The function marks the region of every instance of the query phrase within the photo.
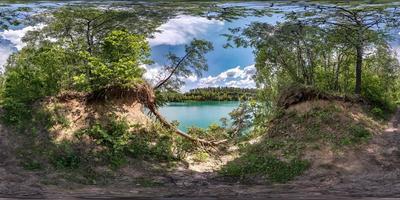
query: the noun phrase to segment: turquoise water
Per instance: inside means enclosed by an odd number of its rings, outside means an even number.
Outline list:
[[[239,102],[235,101],[224,101],[220,102],[216,101],[207,101],[205,102],[172,102],[160,108],[160,112],[170,121],[176,120],[180,122],[179,127],[181,130],[186,131],[190,127],[194,126],[202,128],[207,128],[210,124],[214,123],[221,124],[219,119],[225,117],[229,119],[229,112],[238,107]]]

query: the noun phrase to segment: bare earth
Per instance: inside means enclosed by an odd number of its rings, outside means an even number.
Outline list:
[[[204,164],[181,166],[175,171],[165,174],[151,174],[152,179],[162,182],[162,186],[150,186],[146,187],[140,184],[131,182],[124,177],[119,177],[115,183],[104,186],[92,185],[45,185],[40,182],[40,173],[23,170],[11,152],[12,141],[4,139],[5,129],[0,126],[0,198],[41,199],[173,199],[310,199],[400,199],[400,127],[400,109],[388,125],[387,129],[381,134],[374,137],[367,146],[357,151],[351,151],[341,157],[330,158],[329,165],[317,168],[313,167],[302,176],[287,184],[276,184],[272,185],[258,184],[250,184],[246,185],[233,182],[217,176],[212,164]],[[230,159],[222,157],[220,163]]]

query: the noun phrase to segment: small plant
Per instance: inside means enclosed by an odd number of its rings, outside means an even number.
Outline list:
[[[348,128],[349,134],[344,137],[340,140],[340,145],[354,145],[359,144],[363,142],[368,141],[372,136],[372,134],[366,129],[361,125],[353,125]]]
[[[207,152],[203,151],[198,151],[200,152],[196,152],[193,156],[193,160],[196,162],[204,162],[208,160],[210,156]]]
[[[379,119],[384,119],[385,117],[385,115],[382,109],[377,107],[373,107],[375,108],[371,109],[371,114],[375,117]]]
[[[74,149],[70,146],[66,145],[61,145],[52,155],[51,162],[56,169],[78,169],[81,163],[81,157],[79,153]]]
[[[283,183],[291,180],[305,171],[309,167],[309,163],[307,161],[295,159],[287,162],[286,161],[282,161],[274,157],[269,155],[265,156],[258,154],[252,154],[244,156],[239,160],[234,161],[225,166],[221,171],[223,175],[244,178],[249,175],[258,175],[267,178],[269,181]]]

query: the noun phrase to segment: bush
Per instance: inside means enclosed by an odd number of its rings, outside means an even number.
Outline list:
[[[162,160],[172,160],[178,158],[174,154],[173,150],[174,144],[172,136],[168,134],[162,134],[166,132],[152,131],[146,131],[137,126],[131,125],[124,119],[118,119],[112,115],[106,124],[96,123],[87,129],[77,132],[78,137],[87,136],[93,140],[95,144],[106,148],[100,153],[104,158],[111,163],[112,166],[117,167],[125,163],[127,156],[138,158],[156,158]]]
[[[24,121],[32,119],[33,110],[32,106],[34,102],[46,96],[56,95],[60,91],[64,78],[66,72],[64,68],[66,56],[61,49],[54,45],[46,45],[37,49],[35,48],[25,48],[20,52],[11,57],[7,66],[7,70],[4,76],[3,95],[2,94],[3,99],[2,104],[6,114],[3,117],[4,121],[10,124],[20,124]]]
[[[63,142],[60,144],[55,145],[49,155],[50,159],[50,163],[57,169],[64,169],[71,170],[76,169],[80,167],[83,159],[83,156],[77,147],[73,143],[67,142]]]
[[[138,66],[142,64],[146,64],[150,63],[149,57],[150,53],[150,48],[146,40],[143,36],[128,33],[128,32],[120,30],[114,30],[107,35],[104,39],[103,44],[98,54],[94,55],[86,51],[80,52],[80,59],[86,61],[84,66],[81,67],[73,78],[75,84],[78,89],[87,89],[93,91],[101,90],[108,87],[125,88],[130,88],[143,81],[142,77],[144,70]]]
[[[375,108],[371,109],[371,112],[373,116],[380,119],[384,119],[386,117],[382,109],[377,107],[373,107]]]

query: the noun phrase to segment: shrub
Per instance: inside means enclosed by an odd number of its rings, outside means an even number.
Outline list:
[[[94,55],[86,51],[80,52],[81,59],[85,61],[85,65],[81,67],[73,78],[74,81],[77,88],[83,89],[87,88],[92,91],[98,91],[108,87],[129,88],[134,86],[142,81],[142,76],[144,71],[139,65],[150,63],[149,57],[150,53],[150,48],[146,40],[143,36],[128,33],[128,32],[120,30],[113,30],[104,39],[102,47],[100,48],[100,52]]]
[[[382,109],[377,107],[373,107],[375,108],[371,109],[371,112],[373,116],[377,118],[384,119],[386,117]]]
[[[174,141],[171,135],[167,134],[162,134],[166,132],[159,132],[159,130],[151,131],[146,131],[137,126],[131,125],[124,119],[118,119],[111,115],[108,122],[104,124],[96,123],[87,129],[77,132],[78,137],[89,136],[96,144],[105,148],[101,153],[102,157],[109,161],[113,167],[118,167],[126,162],[126,157],[129,156],[136,158],[156,158],[162,160],[166,160],[177,159],[173,152]]]
[[[70,170],[79,168],[82,161],[82,156],[78,150],[70,143],[65,142],[58,145],[55,148],[50,154],[50,161],[53,166],[57,169],[66,169]]]
[[[3,118],[8,124],[17,124],[25,120],[30,120],[32,116],[32,104],[39,99],[48,96],[56,94],[60,91],[66,72],[65,68],[66,62],[65,63],[66,57],[62,49],[54,45],[45,45],[38,48],[25,48],[19,53],[14,55],[10,58],[7,66],[7,70],[4,76],[3,95],[2,94],[3,99],[2,103],[5,111]]]

